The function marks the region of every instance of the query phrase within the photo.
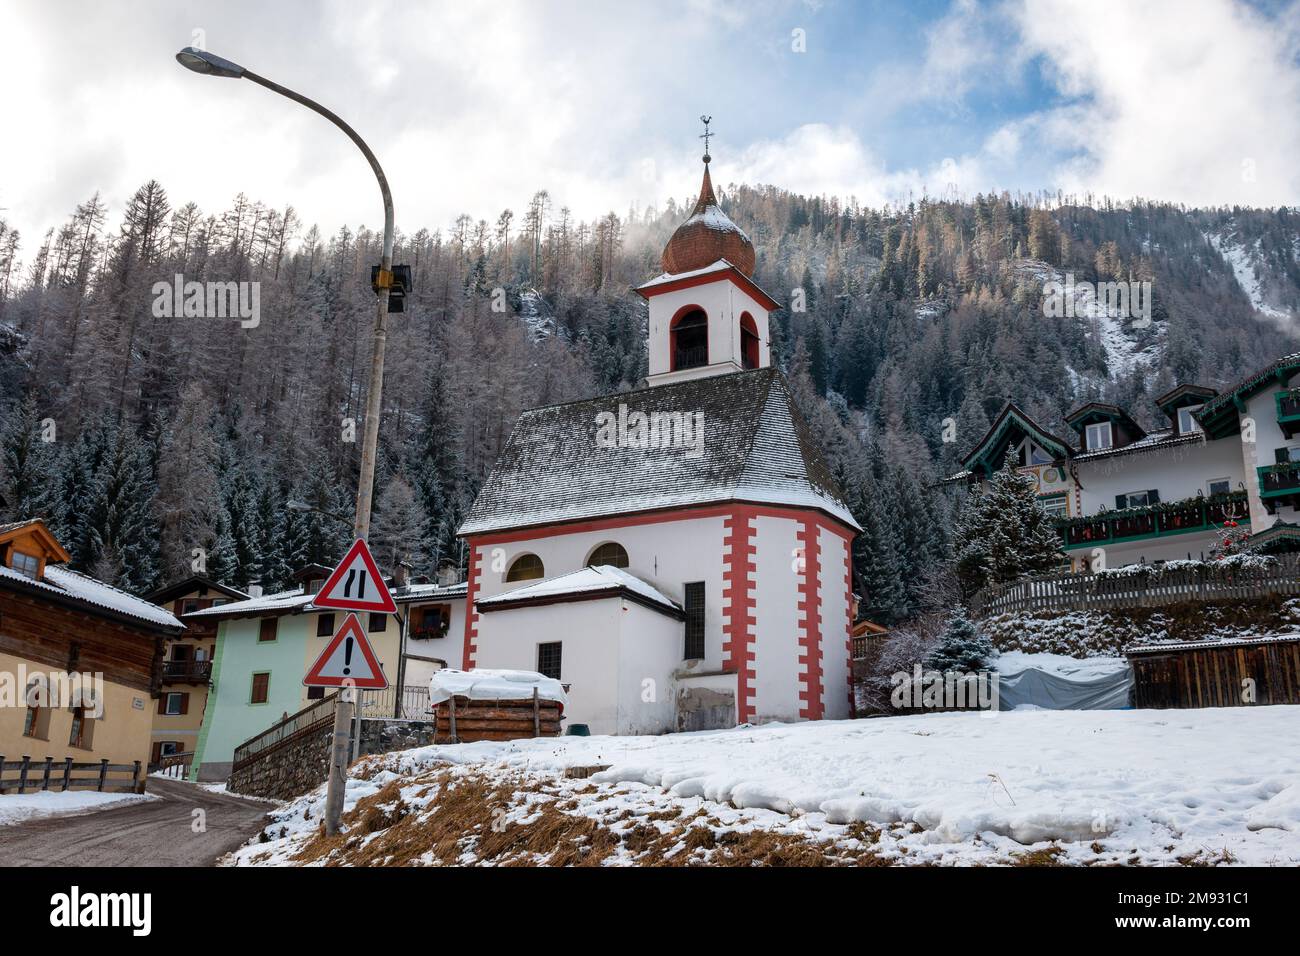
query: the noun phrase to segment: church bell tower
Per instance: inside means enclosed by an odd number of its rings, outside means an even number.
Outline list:
[[[720,208],[711,182],[708,117],[700,117],[705,125],[704,171],[699,197],[690,217],[678,227],[662,253],[663,274],[636,289],[649,304],[649,385],[655,385],[770,366],[769,315],[781,306],[751,279],[756,259],[752,241]]]

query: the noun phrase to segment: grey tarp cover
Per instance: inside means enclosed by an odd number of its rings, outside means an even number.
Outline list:
[[[1122,709],[1130,706],[1130,691],[1133,681],[1131,666],[1085,679],[1067,677],[1041,670],[1029,668],[1012,673],[1001,673],[999,683],[999,710],[1012,710],[1023,705],[1032,705],[1046,709]]]

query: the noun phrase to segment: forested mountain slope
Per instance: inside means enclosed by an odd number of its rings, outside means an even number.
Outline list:
[[[94,196],[43,237],[19,237],[0,223],[0,517],[46,516],[81,568],[138,591],[190,569],[195,549],[204,549],[208,573],[240,587],[255,579],[278,588],[294,565],[337,558],[350,529],[333,519],[285,508],[291,498],[350,515],[358,455],[347,424],[362,416],[374,305],[368,270],[378,259],[379,235],[368,228],[324,236],[291,208],[276,210],[241,195],[219,214],[172,200],[158,182],[138,189],[117,223]],[[1058,432],[1063,414],[1082,401],[1099,398],[1129,406],[1145,425],[1153,421],[1151,398],[1182,380],[1220,386],[1296,347],[1295,318],[1300,309],[1300,221],[1295,210],[1191,210],[1160,203],[1002,195],[881,210],[743,185],[722,195],[723,207],[756,243],[756,281],[786,305],[772,323],[773,350],[824,445],[865,531],[855,555],[873,614],[903,618],[922,601],[925,571],[945,555],[948,501],[924,486],[952,469],[1008,398]],[[645,306],[630,288],[659,273],[659,254],[690,203],[580,222],[543,192],[522,211],[399,234],[396,259],[413,267],[415,291],[390,328],[374,539],[382,562],[405,556],[422,570],[464,559],[453,531],[523,408],[634,387],[645,373]],[[1144,329],[1114,319],[1045,315],[1043,282],[1069,274],[1077,281],[1153,281],[1152,323]],[[179,274],[187,281],[260,282],[260,322],[155,316],[153,285]],[[946,418],[956,419],[956,441],[942,441]]]

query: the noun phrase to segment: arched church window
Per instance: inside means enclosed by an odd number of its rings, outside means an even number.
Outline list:
[[[744,369],[753,369],[759,367],[759,337],[755,321],[750,313],[744,312],[741,316],[740,321],[742,364]]]
[[[672,322],[670,330],[670,347],[672,355],[672,367],[673,371],[706,366],[708,362],[708,320],[705,312],[694,305],[682,310]]]
[[[597,547],[592,553],[587,563],[588,568],[605,565],[617,568],[627,568],[629,564],[628,554],[622,546],[616,542],[608,542]]]
[[[513,561],[507,572],[506,583],[530,580],[541,579],[544,575],[544,566],[542,561],[537,555],[529,553],[520,556]]]

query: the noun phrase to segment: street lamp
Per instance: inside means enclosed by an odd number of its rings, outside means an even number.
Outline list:
[[[355,536],[363,539],[368,536],[373,490],[379,419],[381,414],[389,291],[393,286],[394,208],[386,177],[375,155],[358,134],[336,114],[310,99],[256,74],[237,64],[202,49],[187,47],[176,54],[177,61],[186,68],[200,75],[249,80],[305,106],[329,120],[344,132],[363,153],[377,178],[384,205],[385,221],[382,258],[376,279],[377,305],[370,386],[368,394],[361,455],[360,476],[353,525]]]
[[[231,61],[194,47],[185,47],[175,57],[185,68],[201,75],[248,80],[305,106],[329,120],[344,132],[364,154],[378,181],[384,205],[385,221],[382,260],[373,284],[378,295],[370,385],[367,402],[359,481],[353,527],[357,538],[366,539],[369,527],[383,381],[389,291],[393,284],[392,258],[394,239],[394,212],[391,194],[385,175],[375,155],[357,133],[336,114],[310,99],[258,75]],[[349,732],[355,700],[355,688],[344,687],[338,695],[335,710],[325,817],[326,833],[332,836],[339,832],[349,752]]]

